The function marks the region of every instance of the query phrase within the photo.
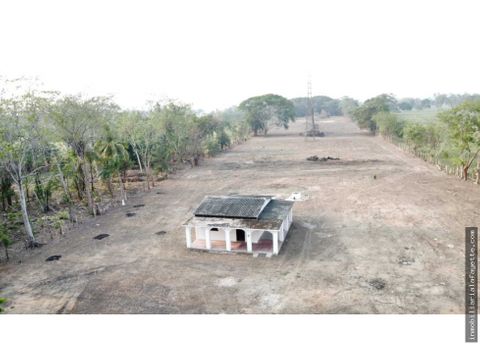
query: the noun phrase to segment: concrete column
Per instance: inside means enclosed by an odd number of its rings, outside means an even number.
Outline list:
[[[252,241],[251,230],[245,230],[247,246],[247,252],[249,252],[249,253],[253,252]]]
[[[225,235],[226,249],[227,251],[231,251],[231,240],[230,233],[231,235],[231,230],[230,228],[226,228],[224,229]]]
[[[211,229],[207,227],[206,230],[205,237],[206,249],[211,249],[210,231],[210,230]]]
[[[283,241],[284,239],[284,227],[283,222],[282,224],[279,231],[279,237],[278,235],[279,241]]]
[[[278,231],[276,231],[272,233],[273,237],[273,254],[278,254],[279,248],[278,235]]]
[[[188,226],[185,228],[186,232],[186,244],[187,248],[191,248],[192,244],[191,229],[192,228]]]
[[[291,223],[293,218],[293,212],[291,208],[288,215],[289,222]]]

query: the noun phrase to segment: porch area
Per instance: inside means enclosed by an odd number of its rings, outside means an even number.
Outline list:
[[[219,252],[226,252],[249,253],[246,242],[242,241],[234,242],[231,243],[231,249],[229,252],[226,248],[226,244],[225,241],[219,240],[215,240],[211,241],[211,247],[212,248],[208,249],[205,240],[196,240],[192,242],[191,249],[200,250],[205,250]],[[264,254],[266,255],[273,254],[273,240],[263,239],[256,243],[252,243],[252,253]],[[284,242],[279,242],[279,249],[280,249]]]
[[[221,224],[209,224],[210,226],[201,225],[189,226],[185,226],[187,248],[206,251],[263,254],[270,254],[277,255],[286,240],[289,229],[291,225],[291,218],[287,217],[280,225],[273,229],[234,228],[225,223]]]

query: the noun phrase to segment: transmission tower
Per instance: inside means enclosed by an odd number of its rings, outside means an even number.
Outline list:
[[[308,110],[308,114],[305,118],[306,126],[306,130],[305,135],[309,137],[308,122],[308,115],[312,116],[311,117],[311,125],[310,134],[314,140],[315,138],[316,132],[315,121],[313,104],[312,93],[312,84],[310,76],[308,77],[307,90],[307,96]]]

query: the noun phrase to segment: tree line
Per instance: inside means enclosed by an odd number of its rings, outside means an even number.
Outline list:
[[[154,187],[158,176],[171,172],[180,164],[197,166],[202,157],[211,156],[247,139],[252,129],[242,112],[236,108],[208,114],[201,114],[193,110],[191,106],[177,102],[154,103],[145,111],[121,109],[110,97],[65,96],[55,92],[28,90],[15,95],[0,92],[0,198],[3,214],[0,224],[0,240],[3,244],[8,258],[8,247],[12,242],[12,234],[25,233],[25,247],[33,248],[41,245],[36,237],[36,230],[47,227],[61,231],[65,222],[76,222],[80,213],[95,216],[102,212],[102,203],[110,199],[126,205],[128,199],[127,179],[130,173],[135,173],[145,192]]]
[[[466,101],[473,101],[480,100],[480,94],[446,94],[438,93],[428,98],[421,98],[409,97],[397,99],[390,95],[389,110],[397,112],[416,110],[421,110],[434,108],[438,109],[455,107]],[[316,114],[327,116],[351,115],[351,111],[360,105],[359,101],[349,97],[345,97],[337,99],[326,96],[313,96],[311,99],[313,109]],[[299,97],[290,99],[295,106],[295,117],[304,117],[310,115],[310,100],[306,97]]]
[[[313,109],[316,114],[322,114],[326,116],[338,116],[343,114],[341,106],[341,100],[332,98],[327,96],[313,96],[311,99],[311,105]],[[304,117],[310,115],[310,100],[306,97],[300,97],[291,99],[292,103],[294,104],[296,117]]]
[[[476,183],[480,184],[480,95],[449,96],[453,99],[461,99],[463,101],[451,107],[442,107],[436,117],[436,121],[426,124],[400,119],[396,113],[399,103],[392,95],[383,94],[367,100],[350,113],[353,120],[358,124],[360,128],[367,129],[373,134],[379,134],[419,157],[438,166],[442,171],[459,176],[462,180],[474,179]]]

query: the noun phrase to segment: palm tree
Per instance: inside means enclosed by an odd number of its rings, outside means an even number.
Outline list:
[[[105,139],[98,141],[95,146],[95,149],[99,157],[102,167],[101,175],[109,181],[113,176],[118,176],[120,184],[121,199],[123,207],[126,203],[127,197],[124,182],[121,174],[123,169],[128,162],[129,158],[125,145],[116,139],[109,127],[105,127]]]

